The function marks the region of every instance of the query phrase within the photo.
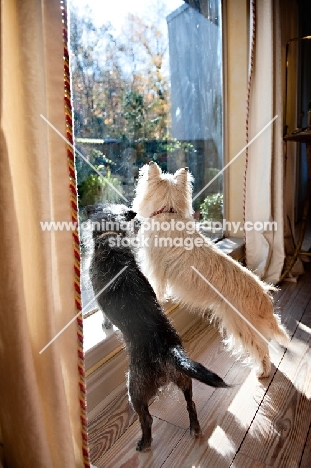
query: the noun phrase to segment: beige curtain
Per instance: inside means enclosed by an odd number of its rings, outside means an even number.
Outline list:
[[[261,223],[263,229],[254,229],[246,232],[246,255],[248,267],[254,271],[262,278],[271,283],[277,283],[281,274],[285,258],[284,247],[283,198],[283,114],[282,73],[285,69],[285,64],[282,53],[279,0],[264,0],[254,2],[256,7],[255,42],[252,83],[249,106],[249,140],[259,133],[267,123],[277,116],[273,123],[249,146],[248,167],[246,176],[245,221],[250,221],[254,227],[261,227],[257,223]],[[276,228],[271,230],[263,228],[267,222],[275,223]]]
[[[1,87],[0,232],[0,306],[0,412],[1,444],[5,467],[49,467],[66,468],[88,466],[87,455],[82,456],[81,394],[83,379],[78,371],[77,324],[76,319],[42,354],[38,353],[76,314],[74,282],[74,257],[72,232],[42,232],[39,221],[59,220],[71,221],[71,211],[66,143],[40,118],[41,113],[65,135],[63,49],[61,8],[59,0],[1,0]]]
[[[277,229],[271,230],[253,230],[246,232],[246,255],[248,267],[253,270],[262,278],[271,283],[277,283],[280,279],[285,259],[284,233],[286,244],[286,252],[291,241],[291,236],[288,219],[294,227],[293,216],[295,181],[295,157],[292,143],[287,144],[287,155],[285,153],[285,145],[283,141],[283,133],[284,125],[288,122],[283,114],[285,103],[285,58],[286,42],[297,33],[297,2],[274,0],[251,1],[256,7],[255,43],[252,81],[249,104],[249,140],[255,136],[270,120],[277,116],[276,120],[249,146],[248,165],[246,176],[245,215],[245,221],[258,222],[276,222]],[[294,119],[295,112],[293,108],[288,109]],[[287,166],[285,170],[284,162],[287,156]],[[292,106],[293,100],[287,102]]]

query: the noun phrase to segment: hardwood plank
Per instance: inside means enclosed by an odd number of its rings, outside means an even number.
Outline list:
[[[151,451],[143,453],[136,451],[136,444],[141,435],[140,423],[137,420],[104,455],[96,461],[97,468],[151,468],[160,467],[170,453],[179,442],[185,431],[157,418],[153,418],[152,435],[153,438]],[[178,465],[170,465],[173,467]]]
[[[265,397],[240,448],[240,452],[276,467],[298,467],[311,421],[311,403],[310,399],[311,381],[311,352],[310,347],[311,335],[306,332],[306,325],[298,326],[289,348],[281,362],[279,368]]]
[[[89,424],[88,431],[90,455],[92,462],[96,464],[97,460],[108,450],[133,423],[137,418],[136,414],[129,403],[127,392],[125,389],[124,392],[120,393],[105,409],[98,417]]]
[[[282,323],[289,323],[293,322],[293,319],[300,321],[302,318],[308,305],[310,298],[311,278],[311,274],[307,276],[305,280],[293,285],[291,282],[286,288],[284,296],[282,296],[282,299],[278,305],[280,310],[279,311],[282,318]],[[295,286],[294,291],[293,291],[292,287]]]
[[[286,283],[286,284],[279,287],[277,291],[272,293],[272,295],[274,299],[275,309],[277,310],[284,302],[285,297],[295,295],[297,291],[298,288],[298,291],[300,286],[301,288],[301,283]]]
[[[186,332],[182,337],[183,346],[189,350],[189,351],[196,352],[196,344],[202,337],[204,335],[208,334],[206,339],[208,339],[218,333],[216,328],[214,327],[208,322],[203,319],[197,314],[196,320],[190,328]]]
[[[240,467],[247,468],[267,468],[269,465],[258,460],[253,459],[246,455],[242,454],[241,454],[239,459],[238,461],[234,460],[230,466],[230,468],[242,468]]]
[[[299,466],[301,467],[299,468],[310,468],[311,464],[311,424],[309,427],[308,435],[306,441],[306,442],[302,455],[301,461]]]

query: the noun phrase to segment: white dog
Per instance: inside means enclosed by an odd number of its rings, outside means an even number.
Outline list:
[[[159,300],[163,300],[168,287],[174,300],[185,305],[193,311],[205,315],[209,309],[212,319],[217,321],[220,330],[232,352],[240,356],[248,357],[255,363],[258,377],[267,377],[271,369],[268,345],[268,339],[274,339],[284,345],[288,345],[289,337],[280,322],[280,318],[274,313],[273,300],[269,292],[273,287],[265,283],[249,270],[222,252],[215,245],[200,234],[192,216],[192,177],[187,168],[178,170],[175,174],[164,174],[155,162],[144,166],[140,171],[133,208],[140,217],[147,218],[140,228],[142,260],[142,268],[153,287]]]

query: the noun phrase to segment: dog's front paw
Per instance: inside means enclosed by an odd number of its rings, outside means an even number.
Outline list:
[[[113,326],[113,325],[108,318],[105,317],[102,323],[102,327],[103,331],[111,329]]]
[[[152,439],[149,441],[144,441],[143,438],[139,440],[136,446],[136,450],[138,451],[145,452],[150,450],[151,448],[151,443]]]

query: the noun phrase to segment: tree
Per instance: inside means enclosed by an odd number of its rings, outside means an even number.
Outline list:
[[[129,76],[130,80],[131,92],[137,96],[141,96],[143,107],[143,111],[140,116],[144,115],[143,123],[144,137],[148,139],[163,138],[167,135],[168,123],[169,86],[168,79],[168,71],[164,66],[167,53],[167,41],[163,34],[163,30],[156,26],[159,22],[153,15],[153,19],[143,18],[129,13],[127,20],[121,39],[123,40],[122,50],[124,55],[123,58],[127,60],[127,65],[126,69],[130,70]],[[155,14],[159,18],[159,9]],[[163,19],[163,10],[160,17]]]
[[[96,28],[91,17],[91,11],[86,8],[81,16],[76,11],[71,11],[71,32],[70,36],[71,46],[72,75],[75,124],[75,134],[80,137],[107,138],[128,139],[126,140],[164,138],[167,132],[168,96],[169,96],[168,81],[163,69],[164,59],[167,49],[166,41],[161,30],[149,20],[143,19],[136,15],[129,14],[126,24],[121,36],[117,36],[110,22]]]
[[[118,202],[120,197],[117,192],[122,193],[122,189],[120,181],[115,177],[112,176],[109,169],[106,174],[107,175],[100,176],[96,173],[89,174],[84,180],[81,185],[79,193],[81,199],[80,204],[84,206],[100,203],[108,202],[109,203],[114,203]],[[102,172],[105,169],[104,166],[98,166],[95,168]],[[113,189],[114,186],[117,190],[117,191]]]
[[[109,162],[104,154],[97,155],[88,146],[82,145],[80,150],[93,165],[102,167],[100,172],[104,174],[103,181],[85,162],[77,157],[77,171],[79,195],[79,202],[81,206],[100,200],[115,201],[111,184],[125,193],[129,197],[128,191],[132,191],[134,182],[127,177],[127,170],[134,174],[133,164],[137,166],[155,158],[162,167],[166,170],[165,145],[167,138],[169,93],[167,49],[167,39],[158,25],[161,20],[144,18],[129,13],[121,35],[117,35],[111,24],[107,23],[99,27],[95,25],[90,9],[86,8],[81,12],[71,11],[70,24],[71,64],[75,137],[85,138],[114,139],[110,143],[116,145]],[[126,147],[132,148],[135,155],[129,167],[125,170],[124,151]],[[160,17],[159,4],[156,15]],[[163,9],[160,18],[163,22]]]
[[[122,78],[122,72],[118,63],[118,48],[113,33],[113,29],[110,23],[105,24],[100,27],[95,27],[89,8],[84,8],[82,16],[71,10],[70,25],[70,41],[73,99],[75,123],[75,136],[96,138],[109,137],[120,137],[119,133],[114,132],[113,128],[118,124],[118,117],[121,113],[120,100],[125,84]]]

